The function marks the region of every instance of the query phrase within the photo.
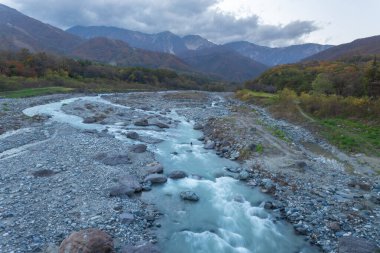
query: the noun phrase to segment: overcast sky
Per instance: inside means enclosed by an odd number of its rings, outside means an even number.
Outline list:
[[[180,35],[198,34],[216,43],[222,43],[241,40],[249,41],[260,45],[281,46],[311,42],[325,44],[339,44],[349,42],[357,38],[380,35],[380,24],[379,20],[380,0],[0,0],[4,4],[17,9],[25,14],[42,21],[65,29],[75,25],[102,25],[113,26],[150,33],[155,33],[167,30]]]

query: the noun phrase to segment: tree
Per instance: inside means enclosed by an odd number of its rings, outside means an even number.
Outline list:
[[[315,93],[324,94],[332,94],[334,91],[334,86],[332,82],[330,80],[328,75],[324,73],[320,73],[322,74],[318,74],[314,81],[312,83],[312,88]]]
[[[366,72],[367,90],[369,96],[372,97],[376,97],[380,96],[380,70],[377,62],[377,58],[375,55],[374,59],[368,68]]]

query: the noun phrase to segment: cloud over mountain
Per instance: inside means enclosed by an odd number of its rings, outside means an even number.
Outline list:
[[[264,45],[286,45],[301,42],[305,36],[319,29],[313,21],[295,21],[282,25],[267,25],[255,14],[242,18],[237,17],[232,14],[224,12],[217,8],[217,4],[222,0],[163,0],[159,1],[143,0],[105,0],[64,0],[7,0],[6,3],[31,16],[62,28],[66,28],[75,25],[105,25],[116,26],[129,29],[152,33],[168,30],[178,34],[198,34],[214,42],[219,43],[241,40],[245,40]]]

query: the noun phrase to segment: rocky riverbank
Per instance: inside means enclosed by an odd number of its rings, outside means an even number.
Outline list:
[[[371,246],[370,240],[379,242],[380,215],[379,202],[380,186],[379,177],[370,173],[371,167],[355,168],[360,162],[354,157],[347,157],[301,128],[273,119],[260,108],[252,108],[231,98],[231,94],[198,92],[160,92],[117,94],[72,101],[62,104],[62,111],[73,118],[70,123],[61,123],[58,116],[52,121],[48,115],[25,116],[22,110],[33,106],[84,95],[58,95],[21,99],[0,99],[0,231],[0,252],[57,252],[60,243],[73,232],[91,228],[101,229],[112,237],[117,252],[133,251],[132,246],[156,243],[156,229],[160,227],[159,214],[154,207],[140,199],[141,192],[152,190],[152,183],[164,183],[166,179],[165,168],[160,167],[155,158],[154,145],[164,140],[167,129],[174,128],[179,124],[171,118],[170,112],[175,109],[177,113],[198,123],[194,127],[204,132],[205,149],[215,149],[221,157],[241,161],[242,169],[231,168],[224,174],[246,181],[250,187],[259,187],[262,191],[274,196],[275,201],[262,204],[277,217],[290,221],[296,230],[327,252],[337,252],[339,240],[341,249],[359,238],[365,238],[362,248]]]
[[[232,109],[233,113],[224,118],[212,118],[204,122],[205,145],[214,147],[218,154],[223,157],[241,160],[243,167],[246,172],[244,178],[251,187],[260,187],[262,191],[272,195],[276,201],[265,204],[265,208],[269,209],[294,225],[294,229],[300,234],[305,235],[311,243],[320,246],[324,252],[366,252],[373,252],[380,240],[380,178],[375,172],[376,168],[360,162],[360,156],[351,156],[344,154],[322,140],[316,139],[311,133],[306,130],[283,121],[278,121],[274,119],[262,109],[235,101]]]

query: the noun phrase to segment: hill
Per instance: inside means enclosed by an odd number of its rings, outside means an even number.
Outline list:
[[[367,56],[380,55],[380,36],[374,36],[372,37],[364,38],[356,40],[352,42],[333,47],[310,57],[305,59],[305,61],[319,60],[336,60],[348,58],[351,58],[355,56]]]
[[[222,46],[218,46],[214,47],[193,51],[188,51],[180,55],[180,58],[184,60],[188,64],[197,70],[204,73],[210,73],[221,77],[226,80],[240,82],[257,77],[260,74],[265,71],[268,67],[247,57],[241,55],[232,50],[229,49]]]
[[[260,62],[269,66],[274,66],[283,64],[294,63],[298,62],[303,59],[315,54],[323,51],[331,47],[330,45],[310,44],[295,45],[286,47],[274,48],[266,47],[257,45],[249,42],[241,41],[239,42],[234,42],[225,44],[226,47],[231,49],[235,51],[256,61]]]
[[[89,40],[88,40],[74,48],[70,53],[70,55],[78,58],[91,60],[118,66],[139,66],[153,68],[168,68],[183,71],[191,71],[191,68],[185,63],[173,55],[132,48],[124,42],[119,40],[113,40],[105,38],[94,38]]]
[[[26,48],[33,52],[42,51],[64,53],[81,43],[83,40],[77,36],[67,33],[62,30],[29,17],[17,11],[2,4],[0,4],[0,50],[19,50],[23,48]]]

